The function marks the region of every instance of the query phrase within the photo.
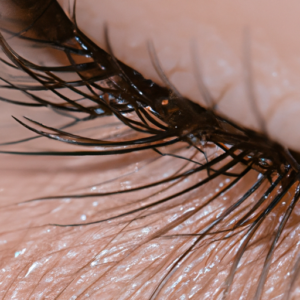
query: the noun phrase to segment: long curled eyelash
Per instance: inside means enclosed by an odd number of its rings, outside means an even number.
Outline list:
[[[28,138],[1,143],[1,147],[21,144],[43,137],[74,146],[71,150],[20,151],[0,150],[1,154],[8,154],[42,156],[88,156],[135,154],[153,151],[161,157],[167,157],[176,163],[181,161],[182,165],[176,172],[166,177],[125,189],[113,189],[107,192],[52,195],[26,200],[18,204],[39,203],[69,198],[80,199],[118,196],[130,193],[134,200],[114,209],[107,218],[100,218],[90,222],[68,224],[56,223],[50,225],[63,227],[86,226],[120,219],[127,217],[130,222],[152,215],[159,211],[166,212],[176,206],[180,197],[194,193],[213,182],[217,178],[224,177],[226,183],[212,193],[197,207],[166,225],[155,238],[159,237],[175,238],[173,237],[191,238],[191,243],[179,253],[176,261],[169,264],[167,272],[161,277],[159,282],[151,292],[150,299],[156,299],[171,278],[194,253],[198,248],[218,240],[226,240],[238,235],[240,243],[222,290],[223,299],[229,299],[236,271],[241,260],[250,245],[261,238],[260,228],[272,212],[280,213],[277,208],[285,200],[288,204],[286,210],[278,217],[277,224],[272,227],[274,231],[270,239],[270,244],[257,284],[254,299],[261,298],[274,253],[283,231],[300,196],[299,173],[299,154],[289,150],[270,140],[264,135],[237,125],[221,117],[212,109],[207,109],[196,104],[181,95],[169,81],[161,68],[153,46],[149,44],[149,51],[153,64],[166,86],[162,87],[150,80],[144,79],[142,75],[117,59],[114,55],[109,39],[109,31],[105,28],[107,53],[96,45],[77,27],[75,13],[72,20],[67,18],[56,1],[50,1],[37,15],[35,21],[18,33],[5,29],[12,35],[56,50],[68,60],[68,64],[61,66],[43,66],[30,62],[14,51],[2,34],[0,34],[0,44],[9,61],[1,58],[1,62],[11,69],[19,71],[31,78],[34,82],[20,84],[17,80],[1,78],[4,88],[18,91],[25,95],[29,100],[0,97],[1,101],[28,107],[46,107],[72,120],[58,129],[50,124],[43,124],[27,117],[23,120],[13,117],[19,124],[38,135]],[[194,217],[214,201],[239,185],[242,179],[251,174],[251,180],[243,193],[214,219],[204,223],[191,234],[179,233],[170,233],[173,229]],[[121,132],[114,135],[104,128],[99,139],[72,132],[73,126],[104,119],[122,124]],[[49,19],[54,9],[61,18],[61,23],[65,30],[60,36],[56,36],[56,29],[48,26],[49,32],[37,31],[37,22]],[[287,298],[291,293],[294,282],[298,276],[296,271],[286,290]],[[138,197],[141,190],[149,190],[147,199]],[[53,96],[50,101],[42,92],[50,92]],[[200,84],[203,92],[208,98],[204,85]]]

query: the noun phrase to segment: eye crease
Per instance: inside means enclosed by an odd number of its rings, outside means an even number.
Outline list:
[[[17,117],[4,127],[6,134],[0,150],[3,170],[8,175],[2,179],[4,192],[1,242],[3,298],[44,296],[53,299],[171,299],[175,298],[214,299],[272,299],[279,296],[292,299],[297,288],[298,242],[297,203],[299,196],[299,177],[298,154],[268,139],[264,135],[239,126],[187,99],[174,89],[167,75],[162,81],[165,87],[147,79],[114,56],[115,49],[110,41],[110,28],[105,32],[107,53],[96,46],[70,21],[63,18],[55,1],[41,8],[42,16],[27,30],[21,31],[21,36],[33,41],[36,46],[47,38],[49,46],[56,50],[55,65],[26,60],[11,46],[10,33],[0,40],[5,55],[2,62],[7,77],[2,76],[2,89],[8,91],[2,97],[5,116],[11,110],[13,115],[30,113],[30,118]],[[55,9],[61,23],[69,25],[60,33],[73,38],[67,40],[52,33],[39,30],[38,21],[47,22],[47,9]],[[150,47],[152,62],[163,79],[165,73],[155,49]],[[34,47],[41,53],[48,48]],[[18,141],[18,131],[23,129],[21,136]],[[26,160],[22,155],[33,155]],[[11,91],[19,92],[17,97]]]

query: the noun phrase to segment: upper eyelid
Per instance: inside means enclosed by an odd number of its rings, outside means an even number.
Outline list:
[[[288,110],[297,100],[298,94],[296,81],[288,86],[283,82],[297,80],[291,72],[287,76],[288,68],[284,61],[280,60],[280,55],[276,54],[276,48],[269,47],[269,42],[267,37],[264,44],[255,46],[254,65],[260,65],[256,73],[260,76],[254,76],[255,86],[257,86],[256,95],[258,99],[258,104],[265,102],[259,109],[267,125],[269,136],[286,146],[297,150],[297,144],[298,138],[291,134],[292,128],[297,126],[297,121],[290,117],[292,108]],[[242,70],[227,72],[216,68],[216,65],[205,67],[205,79],[214,97],[218,97],[227,86],[233,83],[229,92],[220,103],[220,111],[230,118],[242,125],[259,131],[256,115],[252,112],[250,103],[246,93],[242,89]],[[127,60],[132,67],[141,71],[146,77],[155,76],[145,49],[146,40],[149,38],[142,20],[139,20],[139,30],[134,30],[134,25],[129,28],[128,34],[123,32],[118,36],[117,29],[113,30],[114,24],[121,24],[123,15],[117,15],[118,8],[115,13],[112,8],[106,21],[110,22],[109,17],[116,14],[111,24],[111,33],[120,41],[112,42],[117,56]],[[211,39],[219,40],[215,47],[208,46],[211,41],[202,34],[198,43],[209,50],[200,53],[200,59],[205,63],[210,60],[214,63],[221,59],[230,67],[236,64],[240,64],[239,68],[243,68],[241,59],[243,34],[241,25],[235,31],[238,48],[235,52],[231,50],[226,39],[213,34],[210,35]],[[169,79],[193,101],[199,102],[201,97],[196,88],[192,96],[184,88],[184,77],[189,84],[194,80],[192,75],[177,74],[174,80],[172,71]],[[99,42],[103,42],[96,30],[93,34],[93,27],[99,28],[105,19],[105,14],[98,19],[87,18],[88,11],[81,20],[81,24],[92,37]],[[164,66],[163,60],[170,61],[170,53],[163,53],[168,47],[167,43],[162,46],[160,51],[159,40],[156,36],[165,31],[174,36],[174,32],[165,26],[153,34],[154,43],[162,62],[163,68],[168,75],[168,66]],[[189,40],[184,40],[185,48],[173,61],[185,61],[190,55]],[[139,52],[135,52],[135,48],[145,52],[144,56],[147,57],[143,62],[145,69],[139,69],[134,58],[140,56]],[[138,37],[139,42],[131,49],[130,42],[126,43],[135,33]],[[170,49],[182,48],[180,43],[174,44],[170,41]],[[280,129],[286,127],[286,123],[290,124],[285,133]],[[168,33],[164,39],[168,42]],[[142,3],[136,10],[141,10]],[[133,12],[135,18],[139,15]],[[239,86],[234,87],[239,80]],[[257,37],[253,33],[253,40]],[[215,68],[216,72],[209,70]],[[206,17],[205,23],[209,24]],[[216,53],[210,56],[210,52]],[[145,23],[150,22],[148,18]],[[275,12],[272,10],[269,15]],[[294,109],[298,109],[296,104]]]
[[[47,12],[48,14],[48,6],[46,6],[46,9],[42,11],[41,16],[39,14],[37,18],[35,16],[35,19],[40,20],[39,18],[41,18],[41,20],[45,17],[49,16],[48,15]],[[30,31],[31,29],[32,31],[32,28],[28,27]],[[138,89],[136,92],[140,93],[139,92]],[[53,28],[54,29],[53,31],[55,32],[54,26]],[[35,27],[35,22],[34,25]],[[50,1],[49,3],[51,3]],[[65,26],[67,27],[67,25]],[[65,28],[67,29],[69,28]],[[37,30],[36,32],[38,32]],[[118,67],[120,67],[119,65]],[[26,32],[25,33],[26,35]],[[130,85],[130,82],[129,83]]]

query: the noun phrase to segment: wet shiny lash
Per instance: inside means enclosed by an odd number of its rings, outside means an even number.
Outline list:
[[[207,174],[201,180],[168,195],[142,206],[136,205],[119,214],[91,222],[71,224],[51,224],[57,226],[83,226],[109,221],[127,216],[135,218],[135,213],[147,214],[147,209],[169,209],[163,206],[170,203],[180,196],[197,190],[220,176],[224,176],[230,180],[216,192],[202,205],[179,221],[172,223],[160,235],[165,235],[173,228],[196,214],[207,205],[237,185],[250,172],[257,173],[257,178],[248,190],[231,205],[226,208],[216,219],[193,235],[194,239],[189,248],[182,252],[152,293],[151,299],[155,299],[173,274],[180,268],[182,263],[204,242],[209,242],[214,235],[221,239],[227,239],[239,233],[243,238],[224,286],[223,299],[228,298],[237,267],[247,247],[266,218],[272,212],[288,197],[288,206],[273,234],[272,241],[261,272],[254,298],[260,300],[276,246],[283,230],[300,196],[299,173],[299,154],[288,150],[263,135],[241,127],[221,117],[213,109],[206,109],[181,96],[164,75],[153,47],[149,46],[149,50],[153,63],[166,85],[162,87],[149,80],[128,66],[117,60],[110,45],[108,30],[105,30],[108,53],[101,49],[82,33],[76,24],[75,14],[72,21],[66,16],[56,1],[49,1],[45,4],[31,8],[35,16],[34,21],[25,19],[26,29],[17,33],[10,29],[10,24],[6,26],[5,31],[20,38],[55,49],[67,58],[68,65],[54,67],[37,65],[27,60],[14,51],[1,33],[0,44],[9,61],[2,59],[1,62],[11,68],[20,70],[35,80],[35,84],[19,84],[1,77],[4,83],[2,87],[20,91],[28,97],[30,101],[0,97],[0,100],[19,105],[37,107],[48,107],[73,119],[61,129],[26,118],[26,121],[15,118],[20,124],[38,135],[32,138],[44,137],[76,146],[90,147],[94,150],[46,151],[18,151],[0,150],[2,154],[53,156],[116,155],[146,151],[154,151],[162,156],[166,156],[186,162],[186,169],[164,179],[124,190],[118,190],[102,193],[51,195],[36,199],[29,199],[21,203],[51,201],[56,199],[102,197],[136,192],[161,186],[162,192],[165,184],[176,184],[197,174]],[[77,123],[113,116],[127,127],[128,132],[113,139],[97,139],[67,131]],[[57,97],[58,101],[50,101],[35,92],[50,91]],[[2,146],[24,143],[28,139],[5,142]],[[74,100],[62,92],[66,88],[79,98]],[[54,14],[58,20],[58,26],[54,27],[48,24]],[[296,271],[286,291],[287,295],[291,293],[292,283],[298,275]],[[179,154],[184,148],[192,152],[191,156]],[[76,75],[76,80],[65,80],[67,74]],[[255,197],[255,202],[243,207],[250,197]]]

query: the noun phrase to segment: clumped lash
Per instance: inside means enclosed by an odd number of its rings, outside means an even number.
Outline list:
[[[48,195],[34,199],[26,199],[23,204],[69,198],[78,199],[113,196],[128,193],[134,194],[149,188],[149,195],[156,196],[155,201],[150,200],[140,207],[138,198],[121,213],[117,211],[108,218],[89,222],[70,224],[50,224],[63,227],[85,226],[119,219],[126,216],[134,220],[154,213],[159,210],[169,210],[178,197],[196,191],[221,176],[228,179],[227,184],[211,194],[206,201],[194,210],[168,225],[159,234],[172,239],[174,234],[167,234],[174,228],[195,215],[216,199],[237,186],[247,174],[252,173],[257,175],[248,189],[212,221],[193,234],[179,234],[174,236],[185,238],[194,238],[189,247],[178,256],[176,262],[172,263],[151,294],[150,299],[156,299],[170,278],[182,265],[202,244],[229,239],[233,236],[240,235],[240,245],[234,259],[222,291],[223,299],[228,299],[238,265],[250,244],[254,241],[261,226],[271,212],[274,212],[283,201],[287,201],[288,205],[270,238],[271,242],[259,277],[254,299],[261,299],[264,287],[277,244],[294,208],[298,202],[300,194],[299,175],[299,154],[289,150],[270,140],[264,135],[239,126],[221,117],[212,109],[207,109],[194,103],[180,95],[168,80],[160,66],[153,46],[149,43],[149,51],[154,65],[167,87],[159,86],[117,59],[110,44],[107,27],[105,33],[108,52],[104,51],[95,44],[77,27],[75,13],[69,20],[56,1],[48,1],[46,6],[41,8],[34,21],[26,29],[18,33],[4,29],[15,37],[58,50],[68,61],[67,65],[54,67],[38,65],[27,60],[14,51],[2,34],[0,34],[0,44],[9,61],[1,58],[1,63],[12,69],[18,69],[34,80],[36,84],[21,84],[2,78],[2,87],[22,92],[30,101],[0,97],[1,101],[28,107],[46,107],[71,119],[68,124],[60,128],[38,122],[27,117],[23,120],[13,117],[17,122],[38,135],[31,138],[2,143],[1,146],[17,145],[40,137],[44,137],[74,146],[74,150],[64,151],[18,151],[0,150],[1,154],[8,154],[42,156],[82,156],[117,155],[150,151],[185,163],[177,173],[162,179],[123,190],[116,189],[108,192],[55,195]],[[124,124],[126,130],[115,138],[99,139],[68,132],[75,124],[113,117]],[[56,27],[51,27],[47,20],[52,16],[54,10],[61,18],[59,25],[66,29],[58,35]],[[182,188],[171,189],[186,179],[193,178],[200,174],[202,179]],[[290,295],[298,273],[294,271],[290,286],[286,290],[286,300]],[[52,92],[58,100],[49,100],[38,94],[38,92]],[[39,22],[48,26],[48,31],[44,32],[40,29]],[[159,193],[166,190],[170,193],[160,198]],[[69,90],[73,97],[65,95],[64,90]],[[66,79],[71,74],[78,79]],[[151,192],[153,188],[160,188],[158,192]],[[76,146],[89,147],[76,150]],[[248,200],[254,196],[254,203]],[[166,189],[165,184],[170,184]]]

